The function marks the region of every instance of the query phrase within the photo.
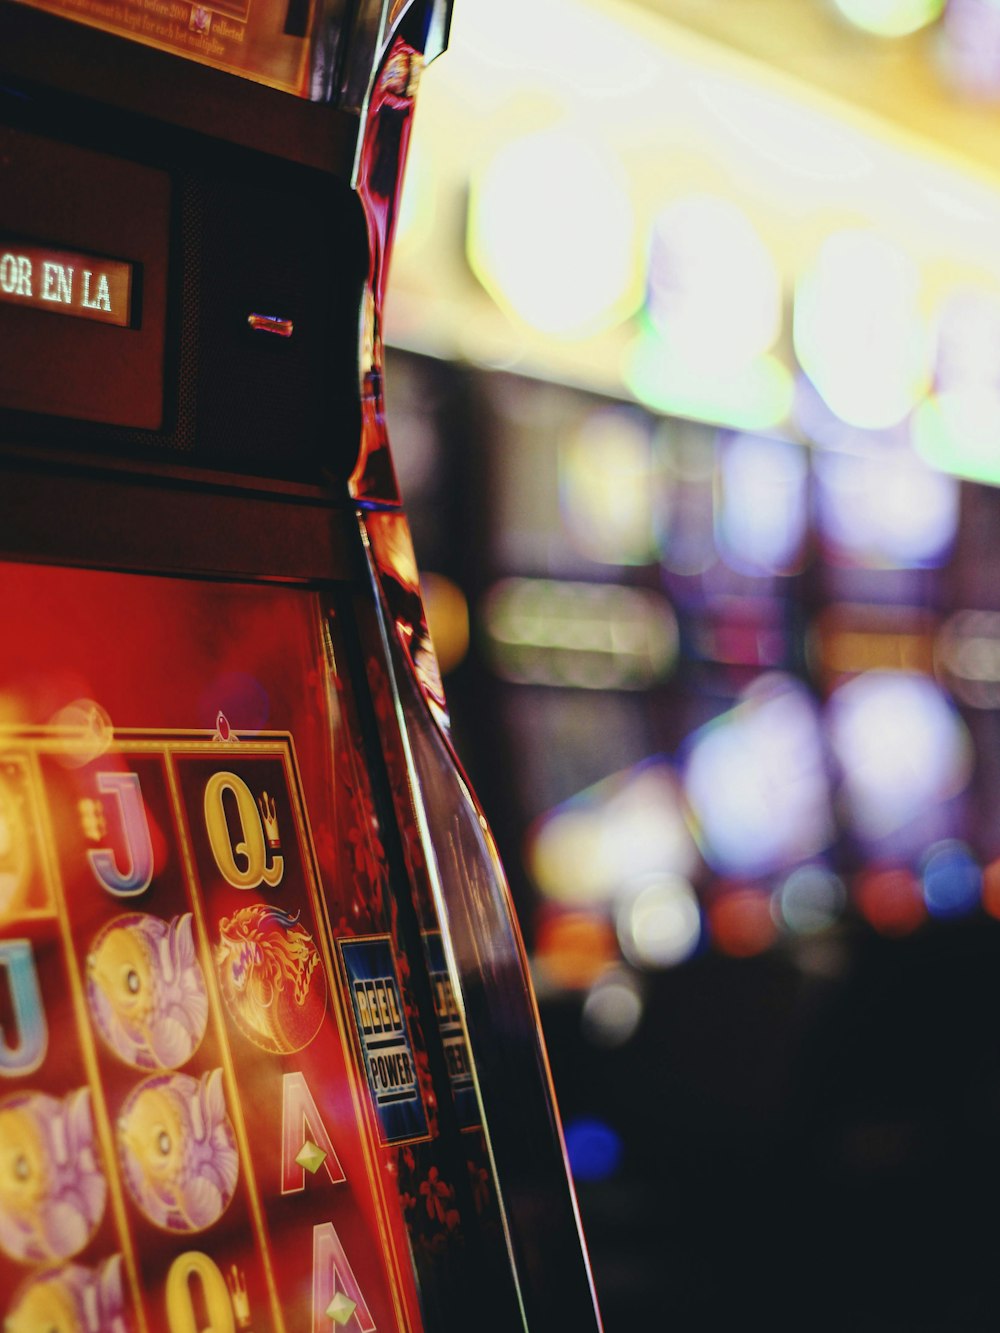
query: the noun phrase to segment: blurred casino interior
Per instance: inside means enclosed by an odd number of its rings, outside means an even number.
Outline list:
[[[954,1330],[996,1327],[1000,1306],[991,1265],[1000,1146],[1000,432],[1000,0],[460,0],[449,52],[424,77],[388,298],[388,416],[460,753],[497,833],[526,933],[607,1333],[655,1319],[665,1327],[709,1330],[750,1315],[777,1329]]]

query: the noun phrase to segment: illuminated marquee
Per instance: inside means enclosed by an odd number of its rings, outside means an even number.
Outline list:
[[[77,252],[0,239],[0,301],[59,314],[74,316],[122,327],[130,326],[132,319],[134,266],[128,262],[96,257]]]

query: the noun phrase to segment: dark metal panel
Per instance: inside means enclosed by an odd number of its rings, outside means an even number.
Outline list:
[[[319,500],[306,500],[298,496],[249,494],[229,488],[207,489],[164,484],[163,478],[131,475],[103,476],[68,470],[36,470],[19,467],[0,472],[0,556],[9,559],[153,573],[303,582],[355,579],[361,564],[352,516]]]

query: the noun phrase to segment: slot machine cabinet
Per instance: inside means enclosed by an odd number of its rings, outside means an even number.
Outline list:
[[[0,6],[0,1178],[0,1316],[8,1333],[306,1333],[599,1328],[525,957],[491,835],[450,747],[446,707],[421,605],[416,565],[392,470],[383,407],[380,311],[418,75],[447,42],[448,5],[440,0],[217,0],[5,0]]]

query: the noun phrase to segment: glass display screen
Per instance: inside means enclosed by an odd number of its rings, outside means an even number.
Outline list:
[[[0,1319],[11,1333],[40,1328],[154,1331],[417,1330],[435,1281],[435,1266],[467,1222],[438,1139],[436,1106],[404,942],[397,933],[375,808],[352,722],[352,695],[336,661],[339,623],[319,594],[7,564],[3,569],[7,645],[0,669]],[[447,1206],[418,1217],[415,1202],[431,1190]]]

